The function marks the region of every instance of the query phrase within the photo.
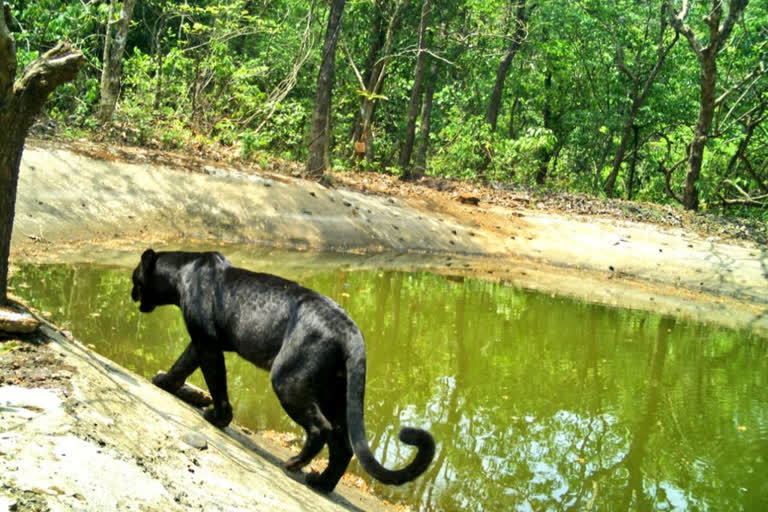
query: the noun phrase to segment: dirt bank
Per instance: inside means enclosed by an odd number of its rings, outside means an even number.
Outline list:
[[[444,182],[397,186],[395,180],[376,175],[336,175],[334,189],[296,177],[250,168],[237,168],[180,155],[85,144],[65,149],[38,142],[25,149],[19,188],[13,246],[13,259],[47,261],[103,261],[105,247],[118,254],[122,249],[132,255],[148,244],[183,247],[189,244],[233,242],[310,250],[338,251],[365,255],[381,266],[387,266],[387,254],[398,267],[425,266],[435,271],[507,281],[517,286],[615,306],[650,310],[768,334],[768,249],[738,230],[739,240],[728,239],[701,228],[700,218],[667,209],[652,222],[632,220],[615,214],[585,214],[537,210],[533,199]],[[643,210],[628,203],[620,211]]]

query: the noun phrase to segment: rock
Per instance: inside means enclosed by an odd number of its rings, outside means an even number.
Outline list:
[[[190,432],[182,435],[182,441],[188,445],[196,449],[200,450],[204,450],[208,448],[207,439],[202,435],[194,432]]]
[[[40,325],[40,321],[30,313],[13,307],[0,307],[0,331],[15,333],[30,333],[36,331]]]

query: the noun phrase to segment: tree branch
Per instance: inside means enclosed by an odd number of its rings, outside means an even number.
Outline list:
[[[351,68],[352,68],[360,86],[360,89],[367,92],[367,88],[364,80],[362,75],[357,67],[345,42],[343,35],[342,35],[339,42],[342,49],[344,53],[347,57],[350,63]]]
[[[676,163],[668,170],[661,167],[662,172],[665,174],[665,188],[669,196],[677,202],[683,204],[682,198],[679,197],[673,190],[671,186],[671,177],[674,171],[681,165],[687,161],[687,157],[680,160]]]
[[[675,12],[671,0],[666,0],[666,4],[670,15],[670,22],[676,31],[684,36],[688,41],[692,49],[699,59],[703,59],[703,48],[695,33],[689,25],[684,21],[688,14],[690,6],[689,0],[684,0],[682,8],[679,12]]]
[[[748,4],[748,0],[730,0],[729,5],[729,11],[725,21],[719,30],[719,36],[718,51],[722,48],[729,38],[731,32],[737,20],[741,15]]]
[[[758,187],[762,192],[768,196],[768,181],[761,178],[758,173],[753,167],[745,155],[741,154],[741,159],[747,169],[748,172],[755,181]],[[764,162],[761,171],[762,173],[768,166],[768,162]]]
[[[25,121],[30,127],[35,117],[41,110],[49,95],[59,86],[74,79],[86,59],[79,51],[72,49],[70,43],[65,41],[58,44],[29,65],[25,70],[21,78],[14,84],[12,101],[16,104],[16,108],[29,117]]]
[[[616,51],[615,64],[619,71],[626,75],[632,83],[636,83],[637,79],[629,70],[626,66],[624,59],[624,54],[622,45],[618,38],[614,35],[615,43],[616,47]]]
[[[682,198],[677,195],[672,188],[671,183],[671,176],[678,167],[687,161],[687,156],[677,162],[669,169],[665,168],[664,163],[670,156],[672,151],[672,144],[668,137],[664,134],[659,135],[665,140],[667,147],[667,153],[663,161],[659,163],[659,170],[665,175],[665,189],[670,197],[680,204],[683,204]]]
[[[720,20],[722,17],[723,11],[722,2],[718,0],[713,1],[714,6],[708,15],[704,16],[702,20],[709,28],[709,33],[707,45],[702,50],[707,53],[712,52],[716,55],[721,45],[724,40],[720,38],[721,34],[719,30],[720,26]]]
[[[673,39],[667,47],[663,47],[663,41],[660,39],[659,50],[659,55],[655,64],[650,73],[638,98],[641,103],[645,101],[645,99],[661,68],[667,56],[679,39],[679,33],[675,32]]]
[[[10,99],[17,68],[17,63],[14,39],[11,34],[10,27],[12,23],[12,16],[9,4],[3,3],[0,15],[0,110],[4,109]]]
[[[723,182],[735,188],[742,197],[739,199],[732,199],[724,198],[725,204],[735,204],[747,206],[766,207],[768,203],[763,201],[768,200],[768,194],[764,194],[759,196],[752,196],[733,181],[727,179]]]
[[[758,67],[747,75],[738,83],[720,95],[715,101],[714,105],[718,106],[732,93],[736,90],[740,88],[743,84],[755,77],[756,77],[755,81],[745,90],[742,96],[747,93],[750,89],[760,78],[765,70]]]
[[[758,80],[761,80],[759,75],[742,93],[739,97],[734,103],[721,121],[718,119],[717,127],[717,131],[719,131],[721,126],[726,124],[731,116],[735,110],[739,105],[747,94],[752,88]],[[762,110],[766,106],[763,104],[759,104],[754,108],[747,112],[751,112],[755,110]],[[734,90],[733,89],[724,94],[721,98],[732,91]],[[714,105],[718,105],[717,101]]]

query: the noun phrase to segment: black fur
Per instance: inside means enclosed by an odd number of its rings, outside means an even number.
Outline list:
[[[222,429],[232,421],[232,409],[228,399],[224,351],[234,351],[252,363],[270,372],[272,386],[285,410],[306,432],[306,440],[301,452],[284,463],[286,470],[297,471],[309,463],[327,442],[329,448],[329,465],[321,474],[310,473],[306,482],[318,491],[331,492],[346,470],[354,452],[367,472],[383,483],[398,485],[413,480],[424,472],[434,457],[435,445],[432,436],[425,430],[405,427],[399,433],[400,440],[419,449],[412,463],[399,470],[387,470],[374,458],[365,435],[363,406],[366,368],[364,340],[360,330],[344,310],[329,298],[295,283],[273,275],[253,272],[235,267],[220,253],[155,252],[148,248],[133,273],[132,299],[140,302],[139,310],[148,314],[157,306],[175,304],[181,309],[191,339],[190,343],[168,372],[157,376],[152,382],[172,393],[182,387],[188,376],[200,366],[213,400],[213,407],[205,412],[205,419]]]

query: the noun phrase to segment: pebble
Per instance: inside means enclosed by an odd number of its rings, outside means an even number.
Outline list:
[[[205,450],[208,446],[206,438],[200,434],[192,432],[193,433],[187,433],[182,436],[182,441],[192,447],[199,450]]]

